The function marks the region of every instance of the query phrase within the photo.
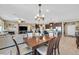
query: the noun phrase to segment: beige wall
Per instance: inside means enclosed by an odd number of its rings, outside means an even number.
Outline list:
[[[6,25],[4,27],[6,31],[15,31],[16,34],[18,34],[18,26],[27,26],[29,28],[27,30],[29,31],[33,28],[31,27],[35,25],[33,24],[29,24],[23,23],[19,24],[15,22],[7,21],[6,20],[4,25]]]
[[[18,24],[14,22],[9,21],[5,21],[4,24],[4,29],[7,31],[15,31],[15,33],[18,33]]]

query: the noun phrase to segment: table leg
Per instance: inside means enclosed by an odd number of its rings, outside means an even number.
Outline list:
[[[32,55],[36,55],[36,51],[37,53],[36,48],[32,48],[32,52],[33,50]]]

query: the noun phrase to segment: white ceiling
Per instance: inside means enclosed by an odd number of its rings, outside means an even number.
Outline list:
[[[46,15],[45,16],[45,21],[44,22],[46,23],[53,22],[68,21],[72,21],[70,20],[74,21],[79,20],[79,4],[42,4],[42,14]],[[38,5],[36,4],[0,4],[0,17],[1,17],[6,20],[10,20],[15,21],[19,18],[23,18],[25,22],[26,21],[28,23],[35,23],[35,19],[34,18],[38,13]],[[48,8],[48,12],[46,11]]]

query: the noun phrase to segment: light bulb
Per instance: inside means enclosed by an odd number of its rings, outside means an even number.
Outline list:
[[[18,23],[21,23],[21,20],[19,18]]]
[[[43,14],[42,17],[45,17]]]
[[[36,15],[39,16],[39,14]]]
[[[38,16],[35,16],[35,20],[37,17]]]

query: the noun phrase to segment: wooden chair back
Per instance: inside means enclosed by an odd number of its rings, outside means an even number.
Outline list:
[[[52,55],[53,53],[53,47],[54,45],[56,40],[55,39],[57,38],[52,38],[48,43],[47,54],[48,55]]]
[[[17,55],[20,55],[20,50],[18,45],[16,41],[12,35],[12,39],[15,44],[17,51]]]
[[[53,55],[53,53],[56,54],[56,49],[58,49],[58,54],[60,54],[59,49],[59,44],[61,36],[60,32],[59,34],[58,32],[58,37],[52,38],[53,39],[49,41],[48,44],[47,55]]]

